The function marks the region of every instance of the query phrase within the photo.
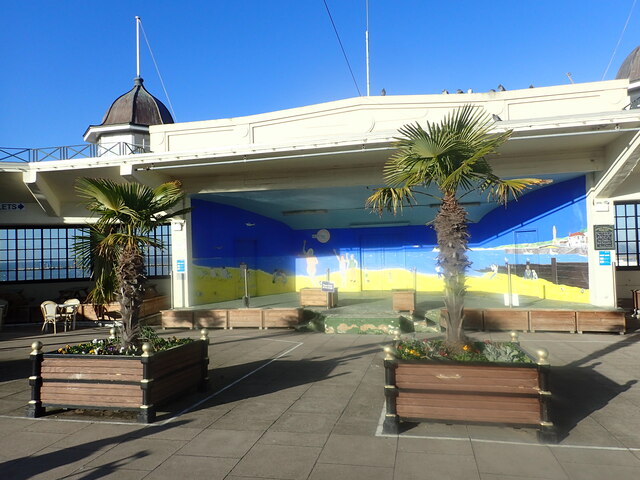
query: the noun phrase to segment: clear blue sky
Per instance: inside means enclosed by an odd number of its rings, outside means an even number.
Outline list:
[[[3,22],[0,31],[0,147],[41,147],[82,143],[82,134],[90,124],[99,124],[112,101],[132,87],[135,74],[135,16],[140,15],[179,122],[242,116],[358,96],[322,0],[93,1],[0,0]],[[634,0],[459,0],[369,0],[371,94],[378,94],[383,87],[389,95],[440,93],[442,89],[485,91],[502,84],[508,89],[569,83],[565,72],[570,72],[576,82],[601,81]],[[365,0],[327,0],[362,94],[365,94]],[[613,79],[624,57],[640,42],[640,5],[636,6],[606,79]],[[142,75],[149,91],[168,105],[145,43],[142,39]]]

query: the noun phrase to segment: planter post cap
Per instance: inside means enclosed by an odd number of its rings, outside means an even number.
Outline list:
[[[541,348],[536,351],[538,358],[537,364],[540,365],[549,365],[549,363],[548,358],[549,354],[548,350],[544,348]]]
[[[142,357],[148,357],[152,355],[153,351],[153,346],[151,343],[147,342],[146,342],[142,344],[142,348],[143,352]]]
[[[207,340],[209,339],[208,330],[205,328],[203,328],[200,332],[201,336],[200,340]]]
[[[385,360],[394,360],[395,358],[393,354],[393,350],[395,350],[391,347],[387,346],[383,349],[385,353]]]
[[[109,338],[110,340],[114,340],[116,337],[116,329],[117,328],[113,327],[109,330],[110,335]]]
[[[519,343],[519,337],[518,332],[514,331],[510,332],[511,340],[513,343]]]
[[[34,341],[31,346],[32,350],[31,355],[36,355],[40,354],[43,346],[43,343],[39,341]]]

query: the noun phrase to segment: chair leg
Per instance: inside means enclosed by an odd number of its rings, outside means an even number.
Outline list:
[[[57,333],[56,328],[56,322],[54,319],[53,323],[54,335],[58,334]]]

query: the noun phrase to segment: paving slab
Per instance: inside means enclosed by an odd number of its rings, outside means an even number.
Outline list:
[[[453,425],[434,423],[402,424],[400,436],[380,436],[384,406],[382,346],[390,341],[390,337],[367,335],[328,335],[282,330],[213,330],[209,352],[211,391],[197,394],[162,408],[156,425],[138,425],[131,414],[66,411],[52,412],[42,419],[24,418],[30,391],[23,371],[32,341],[43,338],[50,349],[102,335],[105,329],[87,329],[61,335],[39,335],[35,332],[0,332],[0,445],[0,476],[13,471],[10,478],[75,479],[98,478],[139,479],[171,478],[278,479],[339,479],[396,480],[434,478],[483,480],[640,478],[640,387],[634,376],[640,366],[640,334],[623,336],[603,334],[521,333],[521,342],[531,349],[546,347],[552,360],[553,413],[560,432],[559,446],[538,445],[535,430],[506,427]],[[476,339],[509,339],[509,332],[473,332]],[[160,335],[195,336],[193,331],[173,330]],[[279,359],[279,355],[294,346],[298,346]]]

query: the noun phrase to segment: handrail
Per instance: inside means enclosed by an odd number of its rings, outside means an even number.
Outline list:
[[[98,145],[96,144],[90,144],[37,148],[20,148],[0,147],[0,162],[34,162],[51,161],[84,158],[92,158],[104,156],[120,156],[145,153],[150,153],[149,146],[133,144],[125,142],[110,143]]]

